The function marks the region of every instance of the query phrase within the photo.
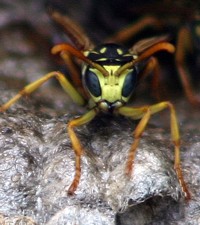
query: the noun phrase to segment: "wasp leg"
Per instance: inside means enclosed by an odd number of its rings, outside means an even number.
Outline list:
[[[87,98],[86,92],[85,91],[83,87],[82,81],[80,75],[80,71],[79,71],[77,66],[74,61],[72,55],[68,52],[64,51],[60,53],[61,58],[63,59],[69,71],[70,77],[72,81],[72,82],[77,89],[81,94],[83,96],[86,98]]]
[[[152,96],[159,100],[161,99],[161,94],[160,89],[163,92],[164,89],[162,84],[160,84],[160,67],[158,61],[155,57],[151,57],[149,61],[140,75],[139,79],[145,79],[148,75],[153,74],[151,84],[151,90]],[[163,96],[163,93],[162,94]]]
[[[162,94],[162,98],[165,93],[165,89],[163,83],[161,81],[160,77],[161,71],[158,61],[155,57],[153,57],[150,62],[151,64],[151,68],[153,72],[153,75],[151,83],[151,88],[152,96],[154,96],[157,100],[161,100],[161,96]],[[162,89],[162,93],[161,95],[161,91]]]
[[[0,107],[0,111],[3,112],[7,110],[12,105],[22,97],[30,94],[40,87],[43,84],[50,79],[54,77],[58,80],[60,84],[63,88],[69,95],[72,99],[73,101],[80,105],[84,105],[85,101],[84,99],[76,90],[70,83],[67,79],[62,73],[54,71],[55,72],[51,72],[45,75],[41,78],[31,83],[26,86],[16,95],[7,102]]]
[[[108,42],[115,42],[122,43],[127,41],[130,40],[131,37],[133,37],[140,32],[145,29],[145,28],[150,26],[153,27],[161,28],[161,24],[159,20],[157,18],[150,16],[149,16],[141,19],[137,22],[123,29],[115,34],[111,37],[105,40]]]
[[[80,73],[73,60],[73,58],[71,54],[67,52],[61,52],[60,55],[61,57],[64,61],[67,66],[67,67],[69,70],[70,78],[72,79],[73,83],[76,87],[82,87],[82,81],[81,83]]]
[[[170,102],[166,101],[167,102],[163,102],[150,106],[146,106],[138,108],[124,107],[119,108],[118,112],[123,115],[129,117],[133,119],[141,119],[134,132],[134,141],[129,152],[129,156],[127,162],[126,168],[126,172],[127,174],[131,174],[133,163],[135,157],[135,153],[139,143],[140,139],[145,128],[151,116],[152,115],[165,109],[165,108],[169,108],[170,112],[171,122],[170,121],[171,129],[171,134],[175,149],[175,155],[174,168],[177,174],[178,179],[183,191],[185,194],[186,199],[190,199],[190,194],[187,187],[183,177],[182,172],[180,160],[180,140],[179,129],[176,114],[174,107]]]
[[[189,73],[185,65],[185,57],[187,52],[191,52],[192,50],[192,46],[191,40],[190,33],[187,28],[183,28],[179,31],[178,35],[177,46],[177,50],[175,56],[176,63],[180,80],[182,84],[185,94],[189,102],[194,105],[199,106],[200,106],[200,99],[195,96],[193,88],[191,82],[190,78]]]
[[[97,110],[96,109],[92,109],[92,110],[88,112],[84,115],[78,118],[74,119],[69,122],[67,126],[68,130],[69,137],[70,137],[73,149],[75,153],[75,173],[73,181],[68,190],[68,195],[73,195],[77,188],[80,180],[81,172],[81,156],[83,153],[83,148],[76,134],[75,133],[74,128],[85,124],[92,120],[96,115],[97,114]]]

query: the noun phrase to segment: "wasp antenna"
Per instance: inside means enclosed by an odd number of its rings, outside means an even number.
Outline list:
[[[108,76],[108,72],[100,65],[92,61],[86,57],[83,53],[72,46],[68,44],[57,44],[59,45],[55,45],[51,50],[51,53],[54,54],[56,54],[61,53],[65,51],[69,52],[73,55],[85,62],[91,66],[95,68],[101,72],[104,76]]]
[[[146,51],[153,46],[154,46],[160,43],[168,43],[171,39],[170,35],[167,34],[167,35],[158,36],[149,38],[146,38],[139,41],[135,44],[129,49],[130,53],[134,55],[140,55]]]
[[[160,51],[166,51],[170,53],[174,53],[175,51],[175,47],[171,44],[167,42],[161,42],[163,43],[159,43],[155,45],[154,45],[148,49],[140,55],[138,57],[136,60],[133,61],[138,62],[150,57],[151,56],[157,52]]]
[[[174,53],[175,51],[175,47],[171,44],[167,42],[163,42],[154,45],[148,49],[140,55],[135,59],[134,59],[130,62],[127,63],[121,67],[116,71],[115,75],[118,76],[124,71],[132,67],[137,63],[142,61],[150,57],[154,54],[159,51],[166,51],[170,53]]]

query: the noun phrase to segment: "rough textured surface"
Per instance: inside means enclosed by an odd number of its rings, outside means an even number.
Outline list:
[[[187,204],[180,199],[181,191],[173,167],[173,147],[169,140],[169,131],[161,128],[157,128],[151,124],[144,135],[137,153],[133,175],[129,180],[124,173],[124,168],[129,148],[133,140],[132,133],[136,123],[124,118],[113,118],[101,117],[97,118],[88,125],[78,128],[77,132],[85,148],[85,154],[82,161],[82,178],[75,196],[67,197],[66,191],[72,180],[74,169],[74,156],[66,130],[66,124],[73,115],[68,114],[61,116],[52,116],[47,114],[47,107],[44,114],[40,109],[35,110],[30,102],[22,105],[17,104],[7,113],[1,114],[0,125],[1,134],[0,138],[1,150],[1,164],[0,208],[2,213],[8,216],[26,215],[39,224],[71,224],[75,223],[82,224],[131,224],[132,217],[137,224],[144,224],[159,223],[163,221],[175,221],[181,224],[181,219],[185,225],[187,220],[186,215],[191,216],[191,210],[198,206],[197,197],[198,174],[199,166],[196,156],[191,169],[191,155],[198,151],[198,140],[194,142],[194,138],[189,134],[185,132],[182,153],[184,173],[194,199]],[[117,222],[113,222],[118,211]],[[195,144],[191,146],[191,138]],[[30,104],[33,110],[28,110]],[[7,95],[5,90],[2,95]]]
[[[136,123],[125,118],[98,117],[88,125],[81,127],[76,130],[85,148],[85,152],[82,162],[82,178],[75,196],[67,197],[66,191],[72,181],[74,170],[74,155],[66,130],[66,123],[71,119],[84,113],[85,109],[80,108],[73,104],[65,93],[50,82],[30,98],[23,100],[16,104],[6,113],[0,114],[0,224],[52,224],[115,225],[144,225],[175,224],[182,225],[189,224],[196,225],[200,224],[200,196],[199,192],[200,184],[200,157],[199,153],[200,141],[200,130],[199,109],[192,109],[183,97],[173,98],[176,107],[180,125],[182,141],[181,156],[184,176],[192,195],[192,199],[188,203],[181,197],[182,193],[173,169],[173,146],[170,141],[169,120],[168,110],[153,117],[148,128],[145,132],[138,149],[132,177],[128,179],[124,174],[124,168],[129,148],[133,140],[132,133],[135,127]],[[49,70],[47,57],[27,35],[26,29],[16,25],[16,21],[28,21],[28,26],[40,29],[48,24],[48,19],[42,9],[40,1],[31,1],[29,5],[22,1],[2,1],[2,10],[0,22],[1,30],[0,70],[1,74],[0,91],[0,104],[5,102],[27,83],[38,78]],[[142,105],[152,101],[145,98],[139,98],[135,105]],[[42,30],[42,34],[46,33],[51,36],[51,32]],[[40,18],[40,24],[33,18]],[[27,10],[23,11],[23,5]]]

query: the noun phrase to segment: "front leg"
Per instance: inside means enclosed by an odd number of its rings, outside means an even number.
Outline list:
[[[31,83],[26,86],[16,95],[7,102],[0,107],[0,112],[4,112],[5,111],[9,108],[22,97],[30,94],[36,90],[43,84],[50,79],[54,77],[58,80],[60,84],[63,88],[69,95],[72,99],[73,101],[80,105],[84,105],[85,101],[84,99],[71,84],[64,75],[60,72],[58,72],[54,71],[47,74],[41,78]]]
[[[132,171],[133,164],[135,156],[135,153],[144,130],[150,119],[151,115],[152,115],[163,110],[169,107],[171,120],[170,122],[171,128],[171,132],[172,140],[174,144],[175,156],[174,164],[174,168],[177,174],[178,179],[183,191],[185,194],[186,199],[190,199],[191,197],[183,177],[181,166],[180,157],[180,140],[179,129],[176,114],[174,107],[170,102],[166,101],[167,102],[161,102],[157,104],[149,106],[139,107],[141,108],[122,107],[118,109],[118,112],[122,115],[129,117],[133,119],[141,119],[134,132],[134,141],[129,152],[129,155],[126,168],[126,173],[130,175]]]
[[[75,133],[74,128],[85,124],[91,121],[96,115],[98,111],[96,109],[92,109],[92,110],[88,112],[84,115],[78,118],[72,120],[68,123],[67,127],[69,136],[71,140],[72,146],[75,153],[75,173],[73,181],[68,190],[68,195],[73,195],[77,188],[80,180],[81,172],[81,156],[83,153],[83,148],[76,134]]]

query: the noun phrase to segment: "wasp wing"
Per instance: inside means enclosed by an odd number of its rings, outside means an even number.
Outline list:
[[[169,35],[164,35],[162,36],[154,37],[143,39],[139,41],[130,48],[129,50],[132,55],[138,55],[136,56],[140,55],[148,49],[153,46],[159,43],[169,41],[170,39]]]
[[[85,33],[83,29],[74,21],[67,16],[63,14],[57,10],[53,9],[52,7],[48,7],[47,10],[49,14],[53,21],[55,21],[58,25],[67,35],[72,42],[78,50],[84,51],[93,48],[93,44],[89,38]]]

